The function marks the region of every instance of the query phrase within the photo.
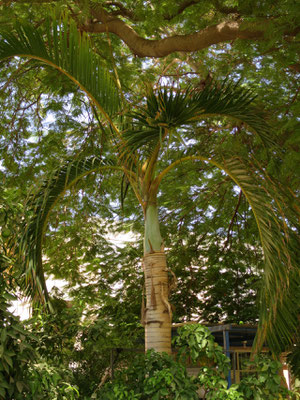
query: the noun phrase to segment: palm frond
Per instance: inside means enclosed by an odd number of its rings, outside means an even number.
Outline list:
[[[125,131],[124,137],[127,141],[128,147],[134,151],[144,146],[153,147],[161,139],[163,130],[166,129],[170,130],[188,123],[191,121],[195,114],[195,106],[190,106],[190,89],[184,92],[176,91],[171,91],[167,89],[158,90],[156,93],[151,89],[148,94],[147,99],[146,106],[140,107],[138,111],[130,113],[129,115],[133,120],[133,129]]]
[[[120,198],[121,206],[122,211],[124,208],[124,202],[126,198],[127,193],[130,185],[130,182],[129,182],[127,177],[125,173],[124,173],[122,177],[121,184]]]
[[[127,141],[129,147],[135,150],[147,145],[151,147],[160,140],[162,129],[173,130],[171,129],[192,124],[196,121],[213,116],[221,117],[225,116],[244,123],[250,130],[255,132],[266,146],[274,145],[270,130],[262,112],[253,106],[256,96],[251,90],[243,88],[238,83],[225,81],[220,83],[213,81],[200,92],[194,91],[190,88],[183,91],[177,90],[161,89],[156,92],[152,90],[148,93],[146,105],[137,111],[130,114],[133,119],[133,129],[127,131],[124,135]]]
[[[56,170],[51,175],[42,185],[39,190],[30,197],[27,206],[28,212],[31,216],[24,228],[24,232],[20,240],[19,248],[20,262],[24,271],[23,290],[28,297],[32,297],[35,301],[40,302],[48,299],[48,295],[45,280],[42,261],[42,243],[49,215],[54,206],[70,187],[74,185],[77,181],[94,172],[99,172],[100,170],[111,169],[115,165],[110,161],[106,161],[97,157],[87,157],[89,158],[78,159],[69,161],[64,165]]]
[[[260,241],[264,256],[264,273],[261,286],[259,299],[260,307],[260,319],[254,347],[254,351],[259,351],[266,341],[273,352],[279,354],[291,346],[299,325],[300,297],[300,271],[299,260],[300,256],[299,225],[300,216],[298,212],[300,208],[293,193],[286,189],[282,188],[279,182],[274,181],[253,157],[245,159],[240,157],[221,154],[210,157],[198,153],[182,157],[171,164],[156,177],[158,185],[170,170],[184,162],[193,160],[207,162],[222,170],[239,186],[246,198],[254,214],[259,234],[258,240]]]
[[[42,65],[47,65],[55,68],[66,75],[84,91],[102,112],[105,115],[111,116],[118,111],[120,104],[118,90],[110,74],[100,63],[99,57],[93,52],[88,36],[77,31],[75,23],[64,18],[57,21],[53,19],[48,19],[43,25],[45,32],[35,28],[32,24],[18,23],[15,27],[15,31],[0,30],[0,61],[9,58],[18,56],[36,60]]]
[[[249,163],[237,157],[217,160],[216,164],[231,176],[243,191],[254,213],[259,232],[260,240],[264,255],[264,272],[263,281],[260,293],[260,315],[259,326],[256,338],[255,347],[258,351],[266,340],[271,350],[279,354],[291,344],[298,325],[299,309],[300,269],[298,262],[300,245],[298,236],[299,230],[297,215],[289,214],[290,207],[288,203],[288,199],[283,197],[275,184]]]

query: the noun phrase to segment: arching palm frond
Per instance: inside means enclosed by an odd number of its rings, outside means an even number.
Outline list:
[[[19,249],[20,259],[24,272],[24,277],[23,288],[27,296],[32,297],[38,302],[47,299],[48,297],[42,263],[42,243],[50,212],[57,202],[65,193],[70,188],[79,180],[92,173],[107,169],[115,168],[113,163],[97,157],[89,157],[87,158],[70,161],[52,173],[50,177],[44,182],[38,192],[31,196],[27,206],[28,212],[33,214],[24,228],[24,232],[20,240]]]
[[[47,23],[43,24],[45,32],[37,29],[32,25],[17,22],[14,33],[0,29],[0,61],[9,58],[18,56],[36,60],[42,65],[47,65],[55,68],[67,76],[81,88],[104,114],[111,116],[118,111],[120,104],[118,91],[116,86],[108,71],[100,64],[100,59],[93,51],[87,35],[79,33],[74,22],[63,19],[59,21],[48,19]]]
[[[162,89],[155,92],[152,90],[148,93],[146,105],[137,111],[130,114],[133,119],[133,129],[127,131],[124,135],[130,148],[136,150],[144,146],[148,146],[152,147],[158,143],[162,136],[162,132],[165,128],[169,130],[191,124],[196,121],[209,117],[214,116],[220,117],[225,116],[244,123],[250,131],[254,131],[266,146],[273,145],[274,143],[271,136],[270,129],[266,122],[263,113],[254,107],[255,94],[250,90],[242,87],[237,83],[229,82],[225,81],[221,83],[213,81],[200,92],[194,91],[190,88],[185,91]]]
[[[255,100],[257,96],[252,90],[242,87],[239,82],[230,82],[226,80],[220,83],[212,81],[203,91],[195,92],[192,96],[192,102],[197,105],[197,112],[196,119],[204,118],[207,116],[225,116],[244,123],[250,131],[252,131],[258,135],[265,146],[275,145],[274,140],[270,131],[270,127],[266,122],[265,114],[255,105]]]
[[[300,255],[299,226],[299,207],[293,194],[283,190],[278,182],[275,183],[254,159],[245,160],[240,157],[228,155],[225,159],[224,155],[211,157],[193,154],[177,160],[166,168],[158,177],[159,183],[171,169],[187,161],[202,161],[207,162],[224,171],[240,188],[244,194],[254,214],[258,229],[260,242],[263,250],[264,258],[264,273],[260,290],[259,300],[260,306],[260,320],[255,342],[254,350],[259,352],[266,341],[273,352],[278,354],[285,350],[292,344],[299,325],[300,297],[300,272],[299,259]]]
[[[237,156],[226,160],[224,159],[217,160],[216,164],[231,176],[234,181],[239,185],[246,197],[255,216],[264,255],[264,272],[262,286],[260,292],[260,316],[258,332],[256,338],[255,348],[260,350],[266,340],[270,349],[276,353],[280,353],[291,344],[298,325],[299,311],[300,268],[298,263],[300,246],[298,234],[299,230],[296,212],[294,215],[289,212],[290,208],[287,197],[285,199],[274,183],[251,165]]]

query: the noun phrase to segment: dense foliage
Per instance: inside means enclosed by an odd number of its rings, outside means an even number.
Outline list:
[[[100,390],[95,398],[104,399],[162,399],[198,399],[200,393],[207,399],[215,400],[270,399],[299,399],[299,394],[289,391],[281,385],[281,379],[278,373],[281,365],[267,356],[255,357],[254,361],[248,363],[249,370],[253,369],[252,373],[242,379],[238,385],[232,385],[228,390],[226,378],[230,367],[230,361],[223,353],[222,348],[215,343],[212,335],[208,329],[199,325],[184,326],[178,330],[178,335],[175,339],[175,345],[178,350],[177,362],[165,354],[160,354],[150,351],[136,359],[127,369],[124,365],[121,371],[117,371],[114,381]],[[185,366],[190,362],[199,369],[196,375],[191,377],[187,374]]]
[[[19,400],[26,399],[30,400],[37,399],[41,400],[45,399],[58,400],[73,400],[78,398],[78,391],[72,383],[73,379],[72,372],[61,363],[56,363],[51,360],[49,352],[50,345],[43,359],[40,349],[38,337],[32,334],[32,329],[30,330],[10,311],[11,300],[17,301],[17,297],[11,294],[12,279],[12,275],[8,273],[7,269],[11,267],[13,260],[2,254],[0,256],[0,271],[2,278],[0,282],[0,399],[10,399]],[[4,245],[0,238],[2,249]]]
[[[54,291],[49,293],[56,313],[49,314],[37,308],[28,326],[38,342],[26,335],[23,325],[6,309],[10,294],[24,290],[24,268],[17,260],[16,239],[36,210],[23,205],[29,204],[37,187],[41,188],[46,175],[80,156],[107,157],[109,153],[107,126],[83,92],[65,76],[38,64],[38,60],[14,59],[1,61],[0,76],[0,169],[1,272],[5,278],[1,282],[1,338],[3,365],[0,393],[22,393],[26,363],[31,363],[26,376],[40,384],[40,398],[55,398],[57,381],[69,382],[59,387],[70,392],[70,396],[76,396],[73,375],[67,371],[70,364],[76,365],[74,375],[81,394],[90,397],[110,364],[110,348],[131,347],[142,335],[140,311],[143,300],[143,278],[141,262],[143,229],[142,210],[137,207],[133,192],[120,172],[92,173],[69,189],[51,212],[43,246],[45,276],[63,280],[65,298]],[[299,221],[293,219],[300,209],[297,197],[299,190],[299,62],[298,56],[300,7],[294,0],[257,2],[239,1],[134,2],[130,0],[120,2],[60,0],[12,1],[0,2],[0,25],[10,33],[23,21],[46,32],[45,17],[63,13],[74,21],[73,29],[88,32],[90,40],[89,60],[93,63],[95,51],[101,77],[102,69],[110,72],[104,79],[117,81],[117,91],[102,94],[98,77],[94,81],[99,88],[99,102],[110,100],[116,111],[123,99],[128,102],[123,113],[135,119],[137,132],[140,115],[146,110],[145,99],[151,86],[156,94],[161,85],[166,92],[180,88],[199,94],[213,82],[238,81],[243,88],[255,90],[257,108],[265,110],[275,144],[270,155],[255,136],[249,134],[242,123],[233,125],[229,119],[212,117],[197,125],[193,133],[182,130],[178,136],[178,145],[168,146],[167,157],[161,160],[161,168],[165,168],[190,146],[207,153],[238,154],[249,162],[249,171],[264,171],[269,182],[275,182],[285,199],[284,207],[290,211],[287,221],[297,235]],[[207,322],[257,323],[261,299],[256,295],[264,286],[263,275],[264,259],[255,218],[244,194],[222,171],[207,163],[189,161],[172,170],[165,178],[159,194],[161,230],[165,241],[172,285],[171,298],[173,321],[201,320]],[[165,368],[155,383],[140,381],[152,395],[162,382],[171,385],[174,362],[153,354],[131,366],[133,375],[142,365],[153,372],[153,363],[161,363]],[[295,333],[292,344],[285,345],[295,376],[299,376],[299,336]],[[294,304],[299,304],[299,289],[293,285],[300,272],[296,270],[289,283],[282,274],[278,279],[279,285],[291,289]],[[261,380],[248,382],[242,391],[248,397],[246,387],[253,387],[264,398],[264,374]],[[183,370],[179,369],[180,391],[193,390]],[[59,61],[61,67],[66,66],[69,45],[66,40]],[[33,346],[37,351],[36,368],[25,354]],[[299,255],[299,241],[293,235],[289,243],[294,253]],[[116,398],[126,391],[123,382],[113,388]],[[152,118],[152,125],[162,122],[156,114],[145,117]],[[67,71],[80,74],[81,63],[76,71],[69,65]],[[21,334],[25,347],[16,349]],[[207,41],[198,40],[206,31],[209,35]],[[186,41],[181,45],[181,37],[175,35],[185,35]],[[47,58],[55,59],[56,55],[49,52]],[[220,35],[216,38],[214,27],[219,29]],[[136,33],[133,40],[128,27]],[[136,396],[132,386],[127,392]],[[165,390],[175,391],[179,388],[174,386]],[[8,373],[15,380],[9,384]],[[192,50],[189,43],[199,46]]]

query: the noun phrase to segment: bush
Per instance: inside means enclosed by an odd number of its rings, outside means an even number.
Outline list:
[[[281,385],[281,377],[279,372],[282,367],[281,363],[264,355],[255,356],[254,360],[246,363],[247,369],[255,371],[244,377],[239,386],[239,391],[243,393],[246,399],[262,400],[266,399],[271,400],[295,398],[300,398],[297,394],[290,391]]]
[[[281,386],[281,379],[279,375],[280,363],[265,356],[255,357],[254,362],[249,362],[247,367],[253,369],[253,373],[243,379],[239,385],[232,385],[228,390],[226,378],[230,368],[230,360],[224,355],[221,347],[215,343],[212,335],[208,329],[199,325],[190,325],[178,329],[178,335],[173,342],[179,350],[175,360],[166,354],[160,354],[150,350],[144,355],[140,355],[129,365],[116,372],[115,380],[107,384],[92,396],[93,399],[114,400],[124,399],[128,400],[135,399],[146,400],[150,399],[159,400],[173,399],[178,400],[187,400],[198,399],[198,393],[200,389],[204,390],[205,398],[209,400],[275,400],[300,399],[299,395]],[[196,377],[189,377],[185,367],[188,357],[194,362],[202,364]]]
[[[197,392],[197,386],[193,383],[193,379],[188,376],[185,368],[166,354],[161,354],[151,350],[144,355],[138,356],[129,367],[117,372],[114,382],[105,385],[104,389],[99,392],[96,398],[105,400],[130,399],[137,399],[146,400],[151,399],[155,400],[164,399],[178,399],[187,400],[198,399]]]
[[[71,371],[65,370],[58,367],[50,366],[46,361],[41,361],[38,363],[33,364],[29,367],[27,376],[29,384],[29,390],[23,399],[30,400],[74,400],[79,398],[79,393],[77,388],[69,383],[73,379]]]
[[[9,292],[7,283],[10,277],[6,273],[6,267],[10,260],[0,254],[0,273],[3,279],[0,282],[0,400],[74,400],[79,394],[75,386],[71,385],[72,379],[72,374],[70,370],[56,366],[50,366],[46,359],[42,359],[36,349],[39,340],[27,330],[23,325],[20,320],[9,311],[10,301],[17,299]]]

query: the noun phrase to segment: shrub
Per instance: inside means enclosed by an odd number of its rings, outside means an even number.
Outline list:
[[[115,380],[107,384],[92,396],[93,399],[114,400],[124,399],[129,400],[133,399],[146,400],[150,399],[159,400],[173,399],[178,400],[187,400],[198,399],[198,393],[201,388],[207,400],[275,400],[300,399],[299,395],[281,386],[281,379],[278,374],[281,364],[266,356],[255,357],[254,361],[248,363],[248,368],[253,369],[253,373],[251,373],[242,380],[239,385],[232,385],[228,390],[226,377],[230,369],[230,360],[224,355],[221,347],[214,342],[214,338],[208,329],[199,325],[188,325],[178,329],[178,335],[174,341],[178,352],[175,360],[166,354],[160,354],[150,350],[144,355],[137,356],[135,360],[129,365],[116,372]],[[193,362],[203,364],[199,368],[197,376],[193,377],[188,376],[185,366],[189,357]]]

